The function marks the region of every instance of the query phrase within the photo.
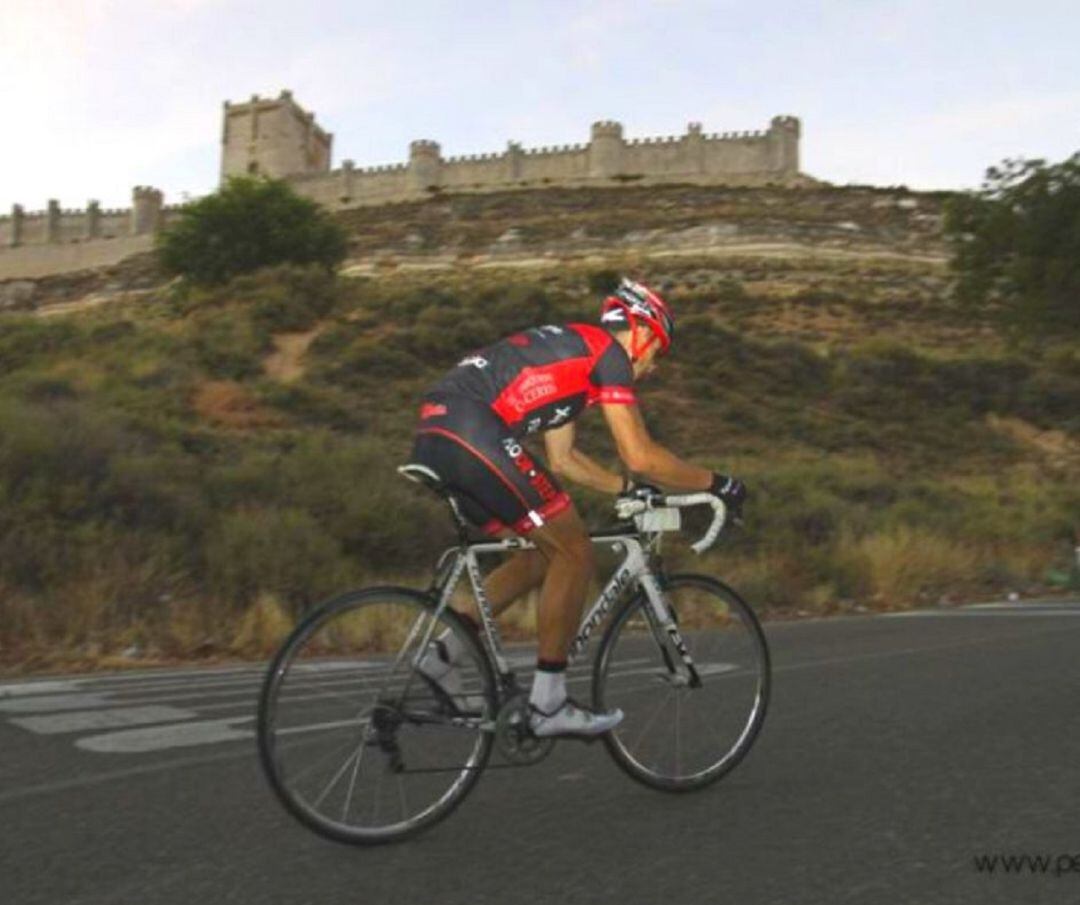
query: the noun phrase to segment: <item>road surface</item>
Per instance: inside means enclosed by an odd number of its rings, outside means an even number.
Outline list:
[[[642,903],[1000,903],[1080,901],[1080,836],[1076,804],[1080,772],[1080,602],[1052,604],[1003,604],[768,625],[775,670],[772,706],[761,736],[745,762],[716,787],[693,795],[669,796],[635,785],[612,765],[603,747],[564,742],[537,768],[489,771],[458,812],[414,841],[376,849],[354,849],[321,840],[290,819],[271,795],[258,768],[251,736],[259,667],[172,670],[0,682],[0,900],[11,904],[127,905],[257,903],[435,903],[439,905],[498,903]],[[973,859],[992,854],[1049,856],[1048,873],[979,872]]]

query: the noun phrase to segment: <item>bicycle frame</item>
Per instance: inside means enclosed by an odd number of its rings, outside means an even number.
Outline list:
[[[589,536],[593,544],[609,544],[614,552],[624,551],[623,558],[591,606],[587,608],[568,650],[568,663],[574,662],[586,649],[590,635],[627,591],[636,584],[643,590],[650,604],[645,612],[657,642],[663,650],[665,637],[675,649],[687,671],[691,688],[700,686],[700,678],[670,610],[666,605],[658,582],[650,567],[640,536],[630,531],[625,533],[598,534]],[[432,620],[432,629],[442,611],[447,608],[463,572],[467,572],[481,618],[485,645],[504,689],[514,687],[513,673],[502,651],[501,637],[485,592],[478,556],[536,549],[536,545],[525,539],[516,537],[499,541],[470,543],[447,550],[439,560],[432,590],[437,596],[436,619]],[[426,638],[422,650],[431,638]]]

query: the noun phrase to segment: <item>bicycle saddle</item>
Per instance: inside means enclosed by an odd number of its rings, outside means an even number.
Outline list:
[[[445,484],[437,473],[427,466],[419,463],[409,463],[397,468],[398,473],[410,480],[425,486],[441,496],[447,496],[449,491]]]

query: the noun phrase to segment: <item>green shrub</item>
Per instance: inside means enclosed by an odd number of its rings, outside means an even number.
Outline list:
[[[240,606],[250,603],[262,592],[275,594],[303,609],[345,586],[350,572],[349,565],[342,557],[340,545],[311,514],[295,508],[274,509],[265,505],[226,513],[208,539],[206,551],[208,591],[218,597]]]
[[[197,322],[197,331],[194,343],[200,364],[213,376],[231,379],[243,379],[261,373],[263,357],[270,350],[270,338],[268,332],[257,326],[243,312],[232,309],[225,310],[200,317]]]
[[[946,204],[945,230],[953,245],[958,298],[973,306],[996,309],[1010,326],[1024,333],[1050,337],[1080,336],[1080,177],[1080,151],[1058,164],[1047,164],[1045,160],[1005,160],[1000,166],[988,168],[981,190],[955,195]]]
[[[348,244],[341,227],[313,201],[299,196],[282,180],[231,178],[222,189],[186,206],[176,221],[160,233],[157,247],[160,261],[165,272],[180,275],[195,285],[219,285],[238,275],[282,263],[315,264],[332,271],[343,259]]]

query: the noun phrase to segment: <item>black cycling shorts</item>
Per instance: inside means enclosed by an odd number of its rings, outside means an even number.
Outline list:
[[[465,516],[491,535],[507,527],[519,534],[525,534],[544,523],[571,505],[570,498],[547,469],[530,455],[501,419],[486,404],[462,396],[440,395],[424,399],[410,461],[430,467],[453,492]]]

